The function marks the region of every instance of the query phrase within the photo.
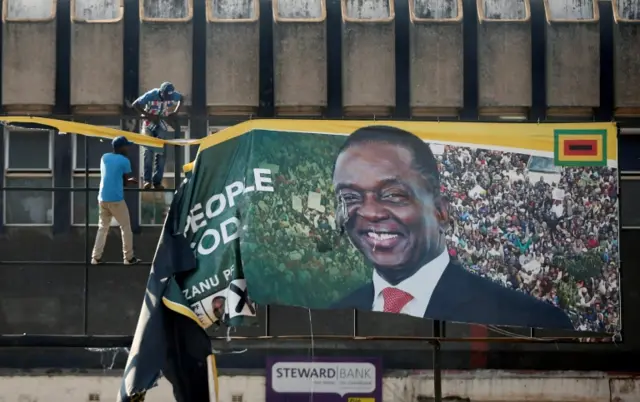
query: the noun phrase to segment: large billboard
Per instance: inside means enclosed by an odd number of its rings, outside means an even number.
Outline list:
[[[255,314],[255,304],[299,306],[318,309],[355,309],[403,314],[433,319],[496,325],[616,332],[620,325],[616,127],[612,124],[535,124],[273,121],[243,123],[205,139],[177,205],[180,212],[172,233],[185,238],[197,257],[197,268],[173,282],[163,299],[168,307],[197,319],[203,327]]]
[[[141,146],[201,145],[196,160],[185,167],[186,179],[176,192],[157,249],[118,400],[133,401],[156,383],[161,370],[174,385],[179,400],[191,400],[211,389],[208,377],[188,374],[187,366],[200,374],[202,363],[213,351],[204,329],[221,324],[238,325],[252,322],[258,305],[282,305],[321,309],[352,309],[468,323],[617,333],[620,329],[619,232],[617,153],[617,131],[614,123],[545,124],[258,120],[239,124],[201,140],[166,141],[113,129],[42,118],[13,116],[0,121],[56,127],[57,131],[109,138],[123,135]],[[295,383],[283,381],[285,389]]]
[[[402,314],[423,318],[496,325],[568,329],[614,333],[620,330],[617,128],[613,123],[545,124],[257,120],[233,126],[201,140],[166,141],[106,128],[40,118],[4,117],[2,121],[51,125],[61,131],[107,137],[125,134],[134,142],[150,147],[201,142],[197,159],[186,167],[190,172],[173,202],[171,216],[165,225],[164,239],[178,239],[196,259],[194,266],[173,266],[161,286],[163,305],[196,321],[203,329],[222,322],[235,325],[255,315],[255,305],[283,305],[322,309],[354,309]]]

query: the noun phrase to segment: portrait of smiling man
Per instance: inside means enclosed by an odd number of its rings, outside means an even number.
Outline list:
[[[444,229],[448,221],[447,203],[440,194],[440,180],[437,162],[428,144],[409,132],[389,126],[370,126],[357,130],[349,136],[339,151],[334,167],[333,182],[338,204],[337,222],[344,230],[353,246],[357,248],[372,267],[372,281],[338,302],[333,308],[347,308],[405,314],[413,316],[452,321],[514,326],[573,329],[573,325],[566,314],[560,309],[526,294],[509,289],[465,270],[460,263],[450,257],[447,250]]]

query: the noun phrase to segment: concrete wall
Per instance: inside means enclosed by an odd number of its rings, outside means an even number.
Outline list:
[[[363,115],[388,114],[395,104],[395,15],[393,7],[393,0],[386,1],[362,0],[342,0],[342,83],[343,105],[345,112],[351,115]]]
[[[275,107],[278,113],[287,110],[317,116],[328,102],[326,95],[333,83],[327,79],[328,61],[338,46],[327,42],[338,39],[326,31],[335,19],[319,21],[325,8],[342,13],[342,65],[342,105],[347,114],[359,110],[364,117],[389,115],[396,105],[396,69],[406,69],[405,60],[396,67],[396,56],[406,59],[406,23],[410,29],[409,89],[401,79],[397,93],[411,93],[410,106],[416,117],[456,114],[462,105],[462,85],[474,85],[463,69],[463,22],[454,20],[463,13],[458,0],[409,0],[412,19],[408,21],[404,5],[395,20],[394,1],[370,0],[278,0],[273,29],[273,58],[261,61],[260,38],[270,34],[258,22],[260,0],[207,0],[207,33],[199,32],[199,39],[206,35],[206,74],[198,80],[210,114],[254,115],[260,103],[260,82],[261,62],[274,66]],[[141,9],[140,37],[132,33],[138,18],[127,18],[110,26],[79,26],[79,21],[115,21],[124,14],[120,0],[73,0],[72,7],[70,92],[73,110],[101,111],[101,107],[117,114],[130,79],[140,85],[129,92],[142,92],[170,79],[186,97],[187,106],[191,101],[192,74],[194,61],[203,54],[193,54],[194,25],[189,19],[193,11],[191,0],[122,0],[128,7]],[[5,0],[7,21],[3,24],[2,103],[13,112],[30,113],[50,110],[55,102],[56,68],[67,61],[63,58],[56,63],[56,46],[67,39],[56,35],[57,27],[66,30],[66,15],[49,20],[57,0]],[[553,108],[582,108],[588,112],[599,105],[600,25],[586,21],[594,16],[594,0],[545,0],[545,7],[552,24],[538,24],[538,38],[546,37],[547,55],[547,102]],[[478,94],[481,108],[527,108],[531,102],[530,77],[538,75],[531,68],[531,23],[526,21],[529,0],[474,0],[484,20],[479,26],[477,55],[479,73]],[[640,102],[638,87],[638,27],[628,21],[615,24],[615,102],[617,109],[635,110]],[[640,19],[640,0],[611,0],[620,20]],[[123,52],[139,39],[139,63],[130,61],[136,56],[128,55],[123,64]],[[522,25],[487,25],[486,20],[502,23],[508,20]],[[138,71],[122,71],[130,62]],[[474,7],[464,18],[476,18]],[[197,13],[203,13],[202,3],[197,4]],[[15,22],[26,17],[34,22]],[[396,50],[396,37],[403,46]],[[66,79],[66,71],[56,76]],[[57,92],[65,97],[66,88]],[[101,70],[98,78],[92,71]]]
[[[640,0],[614,0],[614,5],[617,9],[617,11],[621,18],[631,20],[640,20]]]
[[[587,113],[599,105],[600,89],[599,83],[600,77],[600,31],[599,16],[594,7],[595,0],[545,0],[547,18],[549,22],[546,26],[546,49],[547,55],[546,64],[547,104],[550,109],[555,108],[561,109],[565,108],[581,109]]]
[[[189,16],[189,12],[190,4],[189,0],[143,0],[144,17],[149,18],[176,19],[185,18]]]
[[[351,19],[364,20],[376,20],[388,18],[391,13],[391,3],[393,2],[387,1],[365,0],[344,0],[346,11],[346,16]]]
[[[121,17],[123,12],[121,0],[75,0],[75,6],[72,12],[78,18],[90,21],[101,20],[112,20]]]
[[[442,383],[443,396],[459,401],[482,402],[523,402],[527,401],[544,402],[634,402],[640,401],[640,379],[599,373],[578,374],[574,373],[522,374],[499,372],[482,372],[450,373],[444,372]],[[120,384],[120,373],[108,372],[96,375],[30,376],[0,376],[0,402],[11,402],[61,401],[70,402],[101,401],[113,401]],[[433,396],[433,380],[430,374],[412,373],[388,373],[383,382],[383,401],[388,402],[404,402],[427,401]],[[238,400],[250,402],[265,402],[265,378],[261,376],[221,376],[219,384],[219,402]],[[157,387],[149,392],[146,399],[151,402],[169,402],[174,400],[170,385],[163,378]]]
[[[413,6],[415,15],[420,18],[429,19],[453,19],[460,15],[461,10],[458,9],[458,0],[411,0],[415,2]]]
[[[139,0],[142,6],[141,12],[139,60],[139,89],[140,93],[159,86],[163,81],[170,81],[184,97],[184,105],[191,105],[192,83],[193,39],[193,9],[191,0]],[[158,66],[163,66],[159,70]]]
[[[640,98],[636,89],[640,86],[640,51],[640,0],[614,0],[613,4],[616,21],[613,28],[614,46],[614,90],[616,114],[622,116],[631,114],[640,108]]]
[[[482,0],[484,14],[487,19],[514,20],[522,20],[527,17],[527,13],[526,13],[528,5],[525,4],[530,0]]]
[[[321,115],[321,109],[327,105],[327,61],[326,28],[326,6],[324,0],[279,0],[273,2],[274,18],[273,30],[275,103],[278,114],[310,114],[314,110],[316,115]]]
[[[293,18],[316,19],[321,17],[325,11],[324,2],[319,0],[277,0],[277,16],[281,18],[293,19]]]
[[[594,2],[598,0],[548,0],[548,5],[551,17],[554,19],[563,19],[576,20],[589,19],[593,18]]]
[[[213,19],[231,20],[244,19],[256,19],[256,0],[206,0],[211,2],[213,13]]]
[[[532,98],[532,90],[530,77],[532,72],[531,43],[530,5],[528,0],[481,0],[482,9],[478,11],[480,16],[477,33],[478,51],[478,82],[479,106],[481,115],[503,115],[507,109],[517,109],[518,113],[526,113],[525,109],[531,106]]]
[[[7,7],[7,17],[11,19],[45,19],[52,16],[52,11],[55,7],[56,0],[5,0]]]
[[[259,17],[259,0],[207,0],[207,24],[206,65],[207,106],[210,114],[225,114],[248,115],[254,113],[259,103],[260,34]]]
[[[2,95],[3,104],[12,107],[17,107],[24,110],[23,105],[37,105],[31,110],[38,111],[49,111],[55,100],[56,49],[56,13],[54,0],[7,0],[6,7],[5,20],[3,24]]]
[[[410,0],[410,96],[410,104],[413,115],[457,115],[463,104],[463,44],[462,11],[457,0]]]
[[[111,110],[118,110],[122,103],[123,95],[123,86],[114,86],[113,82],[122,82],[124,74],[123,68],[124,30],[122,0],[76,0],[72,12],[70,77],[71,81],[71,105],[75,107],[78,112],[80,107],[90,111],[97,110],[105,110],[104,106],[110,106]],[[100,79],[96,79],[96,71],[100,71]]]

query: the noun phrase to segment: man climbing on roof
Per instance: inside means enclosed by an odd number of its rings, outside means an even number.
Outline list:
[[[173,84],[169,82],[164,82],[159,88],[155,88],[148,91],[133,102],[132,107],[145,118],[142,128],[142,133],[157,138],[164,139],[168,139],[168,126],[170,125],[176,133],[180,133],[180,126],[176,118],[176,116],[182,104],[183,97],[175,88]],[[162,181],[164,172],[166,146],[161,150],[145,147],[143,155],[143,171],[144,189],[163,189]]]

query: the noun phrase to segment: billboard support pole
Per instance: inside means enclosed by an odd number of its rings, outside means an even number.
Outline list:
[[[433,367],[434,375],[433,379],[434,383],[434,402],[442,402],[442,387],[441,380],[442,382],[441,373],[441,344],[439,340],[437,340],[432,344],[433,348]]]
[[[440,337],[443,336],[443,325],[441,325],[445,323],[438,320],[434,320],[432,324],[432,328],[434,340],[431,342],[433,349],[433,369],[434,377],[433,375],[434,387],[434,402],[442,402],[441,373],[441,346]]]

